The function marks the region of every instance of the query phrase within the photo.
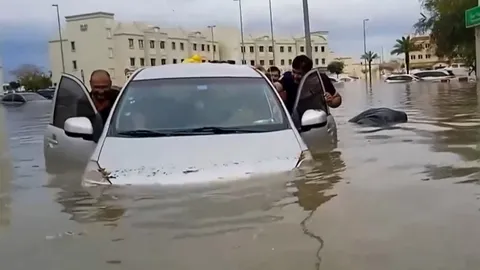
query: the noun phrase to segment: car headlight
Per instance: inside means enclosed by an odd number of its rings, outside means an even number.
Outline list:
[[[309,150],[303,150],[300,154],[299,159],[295,167],[295,168],[299,168],[303,167],[310,166],[313,164],[314,160],[312,155]]]
[[[91,186],[106,185],[110,185],[112,184],[110,180],[110,173],[108,172],[103,168],[101,168],[97,162],[92,160],[88,163],[82,178],[82,185],[87,187]]]

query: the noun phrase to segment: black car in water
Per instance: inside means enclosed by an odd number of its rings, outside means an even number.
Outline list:
[[[46,98],[51,100],[52,99],[53,99],[55,91],[55,89],[40,89],[42,90],[38,90],[37,93],[42,96]]]

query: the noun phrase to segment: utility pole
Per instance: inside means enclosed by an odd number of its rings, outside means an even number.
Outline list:
[[[242,5],[242,0],[233,0],[236,1],[239,3],[240,24],[241,34],[241,44],[242,60],[242,64],[246,64],[245,57],[245,51],[246,49],[244,43],[244,37],[243,22]]]
[[[364,50],[364,54],[365,56],[367,51],[366,38],[366,22],[370,21],[368,20],[370,19],[363,19],[363,34]],[[364,59],[365,78],[367,79],[367,71],[366,73],[367,67],[367,59]]]
[[[211,34],[212,50],[212,60],[215,60],[215,52],[214,47],[215,49],[214,36],[214,28],[217,26],[215,25],[211,25],[207,27],[211,30]]]
[[[58,31],[59,35],[60,43],[61,59],[62,65],[62,72],[65,73],[65,63],[64,58],[63,41],[61,27],[60,17],[59,6],[58,4],[52,4],[52,6],[56,8],[57,16]]]
[[[311,59],[312,59],[312,55],[311,38],[310,24],[309,19],[309,15],[308,0],[303,0],[303,5],[304,25],[305,39],[306,55]]]
[[[269,7],[270,19],[271,37],[271,43],[273,55],[273,59],[274,65],[276,65],[276,61],[275,46],[274,37],[273,22],[272,9],[272,5],[271,0],[269,0]]]

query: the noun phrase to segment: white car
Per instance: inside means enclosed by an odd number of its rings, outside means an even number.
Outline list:
[[[417,71],[413,73],[412,74],[417,77],[421,80],[423,81],[442,82],[448,82],[452,79],[456,77],[455,76],[451,71],[445,70],[441,69],[443,70],[429,70]]]
[[[257,174],[289,172],[312,158],[309,149],[315,149],[336,137],[336,124],[325,101],[318,70],[312,70],[301,81],[291,117],[274,87],[263,74],[247,66],[239,65],[202,63],[204,64],[164,65],[139,69],[128,79],[103,127],[86,88],[77,77],[63,74],[55,94],[52,116],[45,135],[44,150],[47,171],[52,174],[61,174],[76,171],[83,172],[82,184],[86,185],[173,184],[206,183],[211,181],[244,178]]]
[[[393,74],[386,77],[385,80],[386,83],[408,83],[412,82],[419,81],[419,78],[415,76],[408,74]]]

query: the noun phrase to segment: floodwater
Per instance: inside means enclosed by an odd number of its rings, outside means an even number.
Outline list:
[[[107,189],[103,194],[85,190],[77,186],[75,178],[55,179],[44,174],[42,136],[50,107],[32,109],[8,108],[1,111],[0,156],[0,251],[1,269],[11,270],[38,269],[60,270],[91,269],[182,269],[256,269],[401,270],[480,269],[480,163],[480,103],[475,85],[418,83],[409,85],[374,84],[373,89],[365,89],[363,82],[346,84],[341,90],[344,98],[343,107],[333,110],[339,129],[338,147],[317,157],[319,161],[315,169],[299,179],[270,178],[259,181],[241,181],[204,187],[167,189],[126,187]],[[383,106],[407,111],[409,122],[396,129],[383,130],[359,128],[346,121],[365,108]]]

